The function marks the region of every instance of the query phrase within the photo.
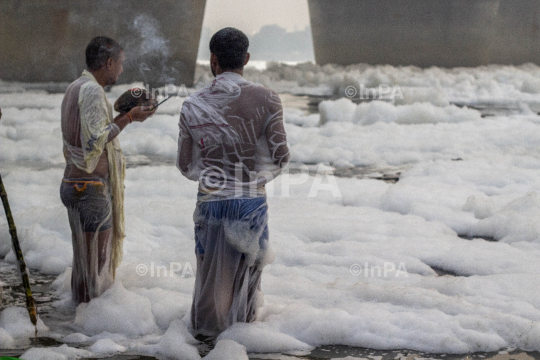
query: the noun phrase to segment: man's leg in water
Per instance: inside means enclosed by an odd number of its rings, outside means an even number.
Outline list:
[[[109,255],[108,251],[108,246],[111,240],[111,229],[110,229],[96,233],[85,233],[88,254],[92,253],[92,243],[96,240],[94,240],[97,233],[97,241],[98,245],[97,250],[98,274],[101,274],[102,269],[106,262]],[[93,256],[89,256],[89,258],[96,258]],[[90,266],[90,262],[88,265]]]
[[[62,200],[68,209],[68,215],[72,232],[73,250],[73,264],[71,284],[74,302],[87,302],[94,297],[99,296],[112,282],[112,276],[109,269],[103,268],[109,263],[112,231],[111,226],[111,203],[106,186],[96,181],[89,182],[81,181],[71,181],[62,185],[61,192]]]
[[[260,280],[262,272],[261,262],[256,262],[253,266],[248,266],[245,255],[234,248],[227,239],[225,228],[225,224],[231,221],[255,225],[244,227],[248,231],[253,231],[254,241],[260,241],[263,249],[267,246],[268,233],[266,225],[266,210],[259,208],[265,204],[264,200],[229,200],[198,203],[194,216],[195,224],[196,249],[197,263],[196,281],[192,309],[192,326],[197,333],[205,335],[217,334],[236,322],[251,322],[255,320],[259,303],[257,298],[260,288]],[[258,230],[260,226],[264,227],[262,233]]]

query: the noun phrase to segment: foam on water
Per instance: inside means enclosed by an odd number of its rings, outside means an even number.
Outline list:
[[[286,108],[287,130],[293,161],[310,164],[325,163],[309,175],[290,172],[268,185],[270,239],[276,260],[265,268],[261,285],[266,298],[257,323],[236,325],[223,333],[216,347],[223,358],[245,358],[246,352],[305,352],[324,344],[339,344],[380,349],[410,348],[428,352],[464,353],[474,351],[495,351],[509,347],[540,351],[539,255],[540,172],[540,118],[525,105],[516,114],[482,117],[478,110],[450,105],[455,99],[499,102],[522,97],[530,104],[540,99],[536,66],[505,67],[497,66],[452,70],[359,66],[347,68],[298,66],[293,68],[272,67],[256,76],[282,75],[272,83],[294,82],[296,87],[325,86],[336,89],[360,78],[371,84],[399,81],[406,99],[401,102],[375,102],[355,104],[348,99],[321,103],[321,116]],[[195,268],[192,213],[195,207],[197,184],[184,179],[174,167],[149,165],[128,169],[126,179],[126,236],[123,262],[118,271],[115,285],[99,298],[77,307],[71,329],[41,326],[40,333],[67,343],[71,346],[28,350],[22,358],[70,358],[121,353],[133,353],[164,357],[199,359],[198,343],[187,330]],[[71,234],[65,211],[58,194],[63,168],[59,117],[61,96],[36,92],[0,95],[0,106],[4,115],[0,123],[0,164],[28,267],[59,276],[52,286],[60,298],[54,305],[58,311],[70,307]],[[157,156],[175,158],[180,99],[175,99],[144,124],[130,125],[119,138],[127,156]],[[0,347],[26,347],[33,332],[25,309],[11,307],[0,313]],[[331,165],[336,168],[367,165],[377,168],[396,166],[405,169],[396,184],[368,179],[327,177]],[[0,216],[0,254],[7,262],[15,262],[5,218]],[[111,101],[121,92],[119,86],[110,92]],[[405,87],[418,88],[407,97]],[[433,97],[419,88],[433,89]]]
[[[264,71],[247,68],[245,74],[250,80],[261,83],[283,93],[322,95],[343,95],[348,85],[356,88],[355,98],[370,94],[369,91],[378,92],[381,85],[384,90],[398,86],[403,96],[394,100],[398,103],[430,102],[438,106],[445,106],[452,102],[462,102],[471,104],[487,102],[494,104],[508,104],[518,102],[527,102],[538,103],[540,94],[540,67],[531,63],[518,66],[492,65],[473,68],[453,68],[449,69],[434,67],[423,69],[413,66],[398,66],[357,64],[346,66],[342,66],[330,64],[322,66],[311,63],[298,64],[293,66],[282,63],[273,63],[269,62]],[[210,78],[208,67],[199,66],[196,72],[197,86],[203,86]]]

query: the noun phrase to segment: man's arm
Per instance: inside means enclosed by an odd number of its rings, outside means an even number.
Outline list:
[[[81,87],[78,103],[80,115],[81,132],[80,136],[85,165],[83,170],[89,173],[94,171],[104,150],[106,143],[113,140],[131,120],[142,122],[155,113],[155,111],[147,111],[140,107],[135,107],[129,111],[131,118],[125,114],[117,116],[113,121],[113,123],[109,123],[109,106],[103,88],[96,84],[89,82]]]
[[[146,107],[138,106],[133,108],[127,113],[122,113],[118,115],[114,118],[112,129],[109,133],[107,141],[111,141],[118,136],[121,131],[131,122],[142,122],[155,113],[156,109],[151,111],[149,106]]]
[[[190,177],[188,173],[190,169],[190,166],[192,158],[192,154],[193,140],[187,124],[184,111],[183,110],[180,117],[179,126],[178,153],[177,154],[177,167],[181,172],[185,176],[190,179],[195,180],[199,180],[193,178],[193,175]]]
[[[265,133],[267,143],[271,158],[275,165],[282,169],[288,164],[290,156],[289,151],[283,119],[283,109],[280,98],[273,90],[270,98],[269,113],[269,119],[266,126]]]

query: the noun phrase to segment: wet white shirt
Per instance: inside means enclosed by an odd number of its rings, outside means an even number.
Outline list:
[[[209,194],[211,199],[265,196],[264,185],[280,174],[289,159],[289,153],[283,121],[283,109],[278,95],[273,91],[244,79],[241,75],[231,72],[226,72],[217,76],[212,83],[186,99],[183,105],[179,125],[178,161],[177,166],[185,177],[199,182],[199,191]]]

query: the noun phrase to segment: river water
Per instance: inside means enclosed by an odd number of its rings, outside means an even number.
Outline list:
[[[429,354],[405,349],[391,350],[377,350],[338,345],[329,345],[316,348],[311,353],[299,355],[283,354],[250,354],[250,359],[314,359],[359,358],[376,360],[407,359],[483,359],[505,360],[516,359],[540,359],[540,352],[526,352],[519,350],[512,350],[490,353],[454,354]],[[66,335],[73,332],[72,325],[75,315],[75,308],[55,308],[52,303],[58,299],[51,287],[52,282],[56,279],[55,275],[44,274],[37,271],[31,271],[31,287],[38,309],[39,315],[48,327],[55,329],[55,334]],[[4,260],[0,260],[0,279],[6,284],[1,288],[2,296],[0,306],[0,311],[7,307],[15,306],[24,307],[25,302],[24,293],[17,270],[14,264],[8,263]],[[338,169],[334,174],[341,177],[370,178],[388,182],[394,182],[399,181],[399,174],[408,167],[369,168],[363,167],[352,167]],[[283,94],[282,97],[285,107],[300,109],[310,113],[317,113],[317,103],[325,98],[309,96],[295,96]],[[0,349],[0,356],[19,356],[30,346],[44,347],[61,345],[61,337],[55,338],[44,337],[39,334],[37,339],[29,339],[26,348],[8,349]],[[174,166],[170,158],[157,157],[142,157],[128,159],[129,167],[135,167],[160,164]],[[516,109],[509,107],[494,107],[489,104],[480,104],[477,108],[482,112],[483,116],[488,116],[513,113]],[[121,355],[111,356],[106,359],[155,359],[150,357],[127,352]],[[211,344],[202,343],[198,347],[201,356],[206,355],[212,348]],[[33,170],[42,169],[41,164],[30,162],[26,164],[18,164]],[[439,269],[434,269],[439,275],[450,276],[455,275]]]

